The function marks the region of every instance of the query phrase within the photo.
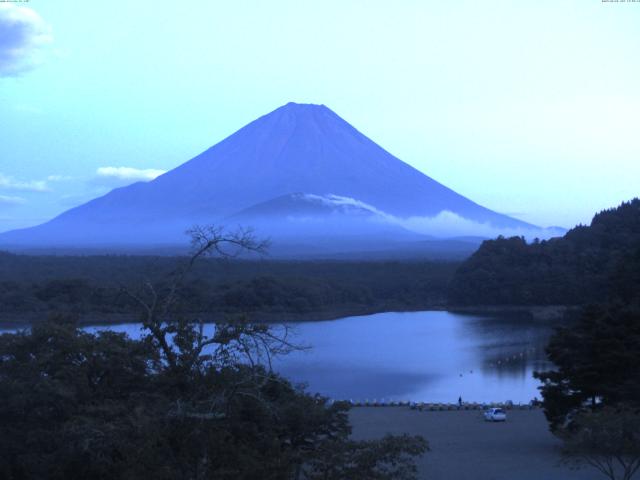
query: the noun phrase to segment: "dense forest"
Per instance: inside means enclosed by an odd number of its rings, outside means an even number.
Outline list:
[[[263,260],[258,261],[206,258],[195,265],[189,280],[181,288],[182,314],[201,314],[205,312],[214,320],[227,314],[244,313],[254,320],[320,319],[335,316],[399,309],[418,309],[444,305],[449,282],[458,264],[449,262],[417,261],[410,262],[284,261]],[[40,321],[50,312],[73,313],[83,321],[122,321],[132,310],[132,299],[121,293],[125,290],[149,281],[160,286],[185,261],[187,257],[113,256],[36,256],[18,255],[1,252],[0,257],[0,322]]]
[[[24,330],[0,335],[0,470],[0,478],[10,480],[43,479],[125,479],[332,480],[416,480],[415,458],[428,450],[428,444],[422,436],[386,436],[378,440],[362,441],[351,440],[347,413],[349,406],[305,391],[271,370],[271,358],[299,349],[284,332],[265,324],[252,324],[239,320],[215,325],[213,333],[204,333],[203,322],[186,320],[181,311],[183,286],[197,261],[224,243],[239,243],[247,250],[258,250],[260,245],[250,238],[207,233],[198,237],[192,257],[167,277],[168,289],[146,283],[141,290],[127,287],[126,292],[135,302],[131,312],[138,312],[142,325],[142,338],[135,340],[111,331],[90,333],[81,329],[71,316],[58,315]]]
[[[639,202],[635,200],[616,209],[597,215],[591,227],[584,227],[572,232],[564,241],[582,246],[583,258],[590,258],[601,270],[592,270],[590,275],[576,278],[575,288],[585,288],[583,295],[576,295],[574,299],[588,305],[576,309],[551,338],[546,350],[547,356],[554,368],[533,375],[541,381],[542,405],[551,430],[562,441],[565,460],[578,467],[589,466],[611,480],[622,479],[630,480],[640,469],[640,248],[638,248]],[[602,277],[607,278],[600,291],[594,290]],[[559,284],[555,287],[562,291],[572,285]]]
[[[453,278],[449,292],[449,302],[454,305],[581,305],[606,301],[613,295],[622,296],[631,294],[629,285],[636,284],[640,269],[640,199],[635,199],[612,209],[603,211],[595,215],[589,226],[578,226],[568,232],[564,237],[528,243],[521,237],[503,238],[484,242],[478,250],[460,266]]]

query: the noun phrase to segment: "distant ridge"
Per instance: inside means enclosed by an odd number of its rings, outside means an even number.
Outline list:
[[[184,242],[183,230],[196,223],[218,223],[256,209],[259,205],[287,198],[293,206],[291,195],[334,196],[367,206],[370,220],[364,233],[375,237],[376,225],[386,232],[407,233],[404,219],[430,219],[446,213],[447,218],[502,231],[540,231],[537,227],[485,208],[446,187],[395,157],[368,138],[324,105],[289,103],[259,118],[187,162],[147,183],[140,182],[120,188],[63,213],[47,223],[34,227],[0,234],[0,245],[70,246],[121,245],[154,245]],[[279,212],[280,220],[271,228],[254,215],[252,220],[262,223],[263,233],[277,238],[280,234],[276,227],[286,221],[291,235],[305,239],[305,222],[294,223],[301,218],[285,209]],[[484,235],[469,228],[462,232],[437,226],[414,229],[414,234],[439,236]],[[343,216],[344,223],[350,222],[355,209],[342,211],[331,217]],[[327,211],[319,214],[322,221]]]

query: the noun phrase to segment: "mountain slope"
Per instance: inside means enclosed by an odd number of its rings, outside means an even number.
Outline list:
[[[529,229],[533,226],[482,207],[432,179],[398,159],[370,140],[325,106],[289,103],[256,120],[191,160],[148,183],[138,183],[118,189],[64,213],[43,225],[0,235],[0,244],[131,244],[168,243],[181,241],[184,229],[193,224],[217,222],[254,205],[297,192],[314,195],[333,195],[355,199],[397,218],[432,217],[444,211],[471,221],[507,229]]]

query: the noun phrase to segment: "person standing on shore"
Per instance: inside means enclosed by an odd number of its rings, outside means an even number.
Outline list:
[[[459,407],[463,406],[462,405],[462,400],[461,396],[459,396],[458,403]]]

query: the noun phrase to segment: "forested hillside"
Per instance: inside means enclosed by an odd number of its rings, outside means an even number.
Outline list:
[[[438,262],[352,262],[327,261],[305,262],[265,261],[239,261],[204,259],[194,269],[181,291],[181,312],[189,314],[207,314],[217,318],[225,314],[246,313],[256,320],[319,319],[335,316],[399,309],[417,309],[443,305],[446,301],[448,284],[458,264]],[[42,321],[50,312],[75,313],[84,321],[122,321],[120,314],[131,312],[134,301],[122,293],[124,289],[134,289],[149,281],[162,288],[163,282],[185,258],[171,257],[113,256],[66,257],[14,255],[0,252],[0,321]]]
[[[458,268],[451,283],[448,303],[455,305],[575,305],[601,302],[611,297],[631,296],[631,290],[639,285],[638,277],[640,269],[640,200],[636,198],[613,209],[603,211],[595,215],[589,226],[578,226],[568,232],[564,237],[528,243],[522,237],[502,238],[484,242],[478,250]]]

